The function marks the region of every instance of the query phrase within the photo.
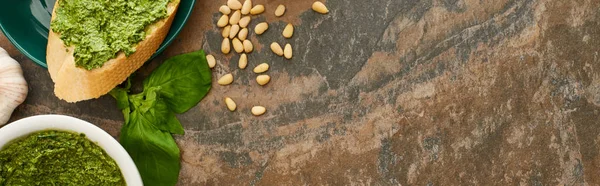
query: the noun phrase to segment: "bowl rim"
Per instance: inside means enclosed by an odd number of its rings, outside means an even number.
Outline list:
[[[196,0],[188,0],[191,1],[191,6],[188,11],[184,12],[178,11],[181,9],[178,8],[175,16],[179,15],[180,12],[185,13],[182,24],[174,28],[172,24],[168,32],[174,31],[173,37],[165,38],[159,47],[147,61],[149,61],[153,59],[162,53],[174,41],[183,29],[187,23],[190,17],[196,3]],[[0,24],[0,29],[6,37],[17,49],[31,60],[36,64],[42,67],[47,68],[47,63],[40,60],[35,57],[21,46],[21,44],[14,39],[11,34],[6,31],[4,24]],[[180,4],[181,6],[181,1]]]
[[[55,130],[71,132],[84,133],[89,140],[94,142],[99,146],[117,163],[125,181],[128,186],[134,186],[143,185],[142,179],[136,166],[132,159],[124,148],[112,136],[102,129],[86,121],[69,116],[61,115],[38,115],[21,119],[8,124],[1,128],[0,129],[0,149],[14,140],[36,132],[48,130]]]

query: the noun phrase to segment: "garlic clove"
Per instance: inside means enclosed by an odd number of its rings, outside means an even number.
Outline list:
[[[27,84],[23,76],[23,73],[20,64],[8,55],[8,54],[4,49],[0,47],[0,126],[6,124],[16,107],[23,103],[28,93],[28,89]]]

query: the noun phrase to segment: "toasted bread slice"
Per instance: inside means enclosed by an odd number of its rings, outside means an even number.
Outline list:
[[[173,0],[168,4],[167,13],[168,17],[158,21],[146,28],[148,34],[145,39],[138,43],[136,47],[136,52],[128,56],[121,52],[114,58],[106,62],[102,67],[91,70],[80,68],[75,65],[75,59],[73,53],[73,47],[67,47],[60,38],[60,34],[54,32],[50,29],[48,40],[47,53],[47,63],[49,72],[52,79],[55,84],[54,91],[57,97],[68,102],[76,102],[96,98],[106,94],[118,85],[126,80],[130,75],[144,64],[153,54],[157,50],[169,31],[179,5],[180,0]],[[54,12],[58,6],[58,1],[56,1]],[[51,19],[55,20],[55,12]]]

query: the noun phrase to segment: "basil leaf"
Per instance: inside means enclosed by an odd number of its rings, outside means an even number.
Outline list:
[[[169,110],[166,103],[161,99],[154,102],[153,108],[141,116],[146,118],[146,120],[155,122],[151,122],[152,125],[162,131],[177,134],[184,135],[184,129],[179,121],[176,117],[174,113]]]
[[[183,127],[172,111],[170,111],[165,101],[156,94],[156,90],[160,90],[158,88],[152,87],[140,94],[130,96],[130,100],[132,103],[134,110],[141,114],[146,120],[151,121],[150,124],[162,131],[171,133],[183,135],[184,131]]]
[[[182,125],[179,120],[174,113],[170,113],[169,117],[168,115],[167,118],[166,123],[160,127],[158,128],[164,131],[167,131],[173,134],[184,135],[185,133],[184,129]]]
[[[122,110],[129,107],[129,101],[127,91],[128,90],[120,88],[116,88],[112,90],[109,93],[112,97],[116,99],[117,103],[117,107]]]
[[[123,112],[125,123],[127,123],[129,122],[130,110],[129,100],[127,92],[127,89],[117,88],[115,88],[108,93],[117,100],[117,107]]]
[[[130,119],[130,122],[125,124],[121,130],[120,142],[130,155],[134,161],[139,171],[145,186],[155,186],[176,185],[180,169],[180,152],[178,147],[170,133],[159,130],[152,125],[155,122],[147,119],[150,118],[136,111],[132,111]]]
[[[145,185],[173,185],[177,184],[180,167],[180,151],[171,134],[184,134],[184,129],[174,113],[183,113],[195,106],[207,94],[211,87],[211,72],[206,61],[203,51],[199,51],[174,57],[169,59],[152,73],[144,82],[144,92],[133,95],[128,94],[131,83],[127,82],[126,88],[115,88],[110,94],[117,100],[117,104],[124,114],[125,122],[121,130],[120,142],[131,156],[139,170]]]
[[[153,87],[143,91],[145,92],[138,94],[143,97],[141,97],[142,101],[137,101],[140,103],[142,103],[135,109],[140,110],[140,113],[144,113],[148,112],[151,108],[153,108],[156,103],[157,97],[157,90],[161,89],[159,88]],[[136,101],[140,99],[136,97]]]
[[[169,109],[176,113],[184,113],[196,105],[208,92],[210,90],[212,78],[211,71],[208,65],[203,50],[195,52],[179,55],[166,60],[161,66],[154,70],[152,74],[144,81],[144,91],[153,87],[160,87],[159,93],[166,103]]]

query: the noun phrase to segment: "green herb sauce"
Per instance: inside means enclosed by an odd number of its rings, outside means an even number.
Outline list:
[[[100,147],[86,138],[84,134],[77,134],[68,132],[56,131],[43,131],[28,136],[12,143],[7,146],[0,151],[0,185],[83,185],[125,185],[124,179],[115,161]]]
[[[53,31],[60,34],[61,40],[68,46],[75,45],[74,54],[76,66],[90,70],[102,67],[105,62],[115,57],[119,52],[123,52],[128,56],[135,52],[135,46],[146,37],[146,27],[154,23],[159,20],[167,17],[167,6],[170,0],[105,0],[101,1],[95,0],[59,0],[59,6],[56,10],[56,16],[51,25]]]

